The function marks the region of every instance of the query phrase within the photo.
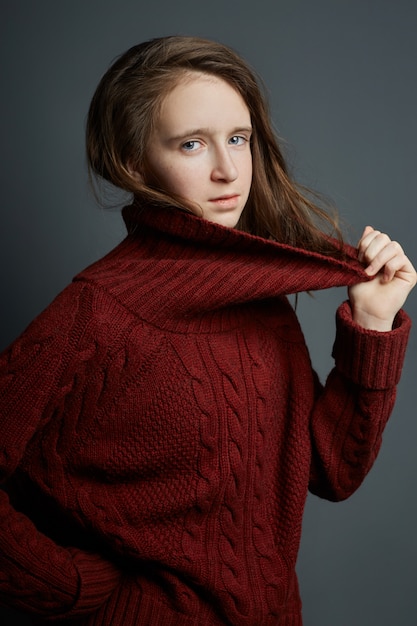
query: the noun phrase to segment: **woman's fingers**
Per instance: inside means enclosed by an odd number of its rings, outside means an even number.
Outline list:
[[[392,280],[398,272],[410,273],[414,274],[414,269],[400,244],[396,241],[392,241],[388,235],[372,228],[367,226],[358,245],[358,258],[366,266],[365,270],[368,275],[373,276],[381,272],[385,281],[388,282]]]

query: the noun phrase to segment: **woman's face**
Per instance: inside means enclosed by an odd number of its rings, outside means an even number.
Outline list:
[[[153,182],[168,193],[173,193],[191,202],[201,210],[204,219],[229,227],[235,227],[246,204],[251,187],[252,175],[252,161],[250,139],[252,130],[249,110],[240,94],[221,78],[205,74],[191,73],[185,76],[163,101],[158,122],[150,138],[146,158]]]

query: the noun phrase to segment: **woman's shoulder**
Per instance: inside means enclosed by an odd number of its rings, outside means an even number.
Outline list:
[[[115,339],[115,327],[119,334],[137,322],[131,313],[98,283],[91,281],[76,278],[61,291],[30,323],[23,331],[2,353],[2,361],[8,362],[16,360],[37,358],[42,354],[69,354],[76,345],[78,350],[82,349],[82,345],[89,343],[100,344],[109,346]]]

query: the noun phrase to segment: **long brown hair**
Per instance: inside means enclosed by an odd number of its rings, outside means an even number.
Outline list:
[[[248,66],[233,50],[217,42],[187,36],[171,36],[151,40],[132,47],[115,61],[102,78],[92,99],[87,119],[87,155],[90,172],[124,190],[131,192],[141,201],[156,204],[167,204],[187,210],[192,208],[186,199],[176,197],[149,184],[146,176],[142,178],[132,174],[132,167],[139,171],[146,171],[146,150],[149,138],[157,121],[162,101],[186,73],[195,72],[213,75],[224,80],[240,93],[250,112],[253,128],[252,144],[253,176],[251,191],[237,228],[262,237],[273,238],[280,242],[340,257],[342,236],[336,219],[332,217],[291,179],[281,150],[272,128],[266,100],[261,89],[259,80]],[[338,239],[339,243],[329,238],[329,234]]]

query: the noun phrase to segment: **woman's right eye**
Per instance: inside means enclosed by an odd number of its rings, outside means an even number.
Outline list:
[[[200,142],[196,140],[189,140],[182,144],[182,149],[186,151],[191,151],[195,150],[200,147]]]

